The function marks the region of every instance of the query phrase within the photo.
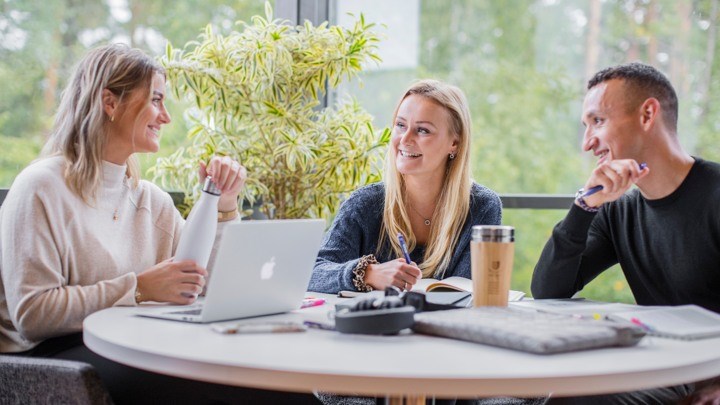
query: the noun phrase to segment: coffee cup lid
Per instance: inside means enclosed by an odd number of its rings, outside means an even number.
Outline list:
[[[472,227],[472,240],[475,241],[508,242],[514,242],[514,227],[510,226],[488,225],[477,225]]]

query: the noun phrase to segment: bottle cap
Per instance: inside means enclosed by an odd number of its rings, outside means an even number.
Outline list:
[[[514,242],[514,227],[509,226],[481,225],[477,225],[472,227],[472,242]]]
[[[219,196],[221,193],[214,182],[213,181],[211,176],[207,176],[205,180],[204,185],[202,191],[211,194]]]

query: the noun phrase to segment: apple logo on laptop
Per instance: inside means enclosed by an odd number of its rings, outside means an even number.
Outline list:
[[[276,264],[275,261],[275,257],[271,257],[270,261],[264,263],[261,269],[260,276],[262,280],[267,280],[271,278],[273,276],[274,272],[274,268]]]

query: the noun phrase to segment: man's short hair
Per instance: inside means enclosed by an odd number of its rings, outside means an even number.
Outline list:
[[[633,97],[628,100],[628,108],[636,108],[638,104],[652,97],[657,99],[661,106],[666,126],[673,131],[677,131],[678,109],[678,101],[676,93],[672,85],[666,76],[650,65],[637,62],[633,62],[603,69],[594,75],[588,82],[587,89],[589,90],[599,84],[614,79],[623,79],[627,90]]]

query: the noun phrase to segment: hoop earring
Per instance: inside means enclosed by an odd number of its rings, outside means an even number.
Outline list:
[[[451,152],[449,155],[449,160],[454,160],[456,156],[455,153]]]

